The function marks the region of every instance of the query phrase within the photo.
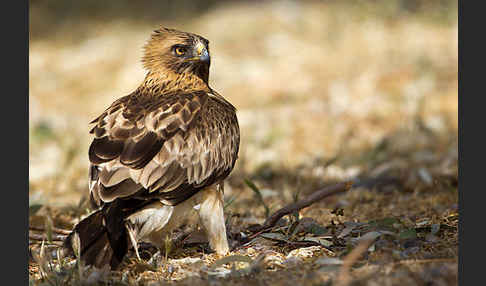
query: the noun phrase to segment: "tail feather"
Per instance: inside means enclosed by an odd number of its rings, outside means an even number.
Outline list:
[[[88,265],[93,265],[100,268],[107,264],[114,270],[121,262],[128,250],[128,240],[127,231],[124,222],[124,217],[119,214],[120,209],[115,206],[101,209],[93,213],[78,223],[73,230],[68,236],[64,242],[64,246],[73,254],[72,241],[75,233],[78,234],[80,241],[80,253],[82,261]]]

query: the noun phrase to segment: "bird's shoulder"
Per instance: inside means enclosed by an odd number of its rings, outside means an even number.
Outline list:
[[[120,98],[114,102],[99,116],[89,123],[94,125],[90,131],[97,139],[108,135],[111,139],[118,140],[122,140],[133,136],[136,131],[145,130],[154,132],[163,137],[167,137],[173,132],[179,129],[186,130],[191,123],[205,106],[208,100],[208,94],[203,91],[196,91],[192,92],[186,92],[168,93],[157,96],[148,96],[143,94],[135,93]]]
[[[180,92],[168,93],[157,96],[148,96],[143,94],[133,93],[117,100],[98,117],[90,123],[95,124],[90,132],[95,136],[90,146],[89,156],[91,163],[98,164],[110,161],[119,157],[122,163],[133,168],[141,168],[159,151],[163,144],[177,134],[181,135],[182,139],[187,138],[191,132],[197,134],[206,133],[205,129],[217,122],[233,125],[237,125],[235,108],[219,94],[214,91],[193,91],[189,92]]]
[[[149,96],[135,92],[120,98],[115,101],[101,114],[89,123],[93,125],[90,131],[97,138],[108,136],[113,139],[122,140],[129,136],[129,129],[147,129],[155,132],[164,137],[179,129],[185,132],[191,123],[201,114],[211,117],[217,116],[236,117],[236,108],[220,94],[211,88],[209,91],[173,92],[157,95],[159,96]]]

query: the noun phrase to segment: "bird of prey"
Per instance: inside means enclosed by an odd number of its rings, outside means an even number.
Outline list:
[[[147,72],[144,80],[135,91],[114,101],[101,115],[92,121],[93,127],[90,132],[94,137],[89,148],[89,188],[91,205],[95,208],[94,212],[79,222],[64,242],[69,251],[73,251],[73,237],[79,237],[77,248],[85,264],[101,267],[108,265],[113,269],[119,265],[133,242],[144,241],[163,249],[165,239],[193,208],[198,212],[200,222],[208,237],[210,247],[219,254],[228,253],[228,247],[223,210],[223,181],[232,171],[238,156],[240,137],[235,107],[208,85],[210,63],[209,40],[195,34],[161,27],[154,31],[145,46],[142,62]]]

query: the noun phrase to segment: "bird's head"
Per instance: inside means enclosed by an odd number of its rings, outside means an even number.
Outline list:
[[[167,28],[161,27],[157,30],[155,30],[151,37],[144,47],[144,54],[142,60],[144,66],[149,72],[159,74],[165,76],[169,74],[184,74],[195,75],[207,83],[209,75],[210,57],[208,44],[208,40],[198,35]]]

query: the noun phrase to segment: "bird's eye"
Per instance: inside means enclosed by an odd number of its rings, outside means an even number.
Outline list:
[[[174,50],[175,55],[179,56],[183,56],[186,52],[188,50],[184,47],[180,46],[175,46],[173,50]]]

